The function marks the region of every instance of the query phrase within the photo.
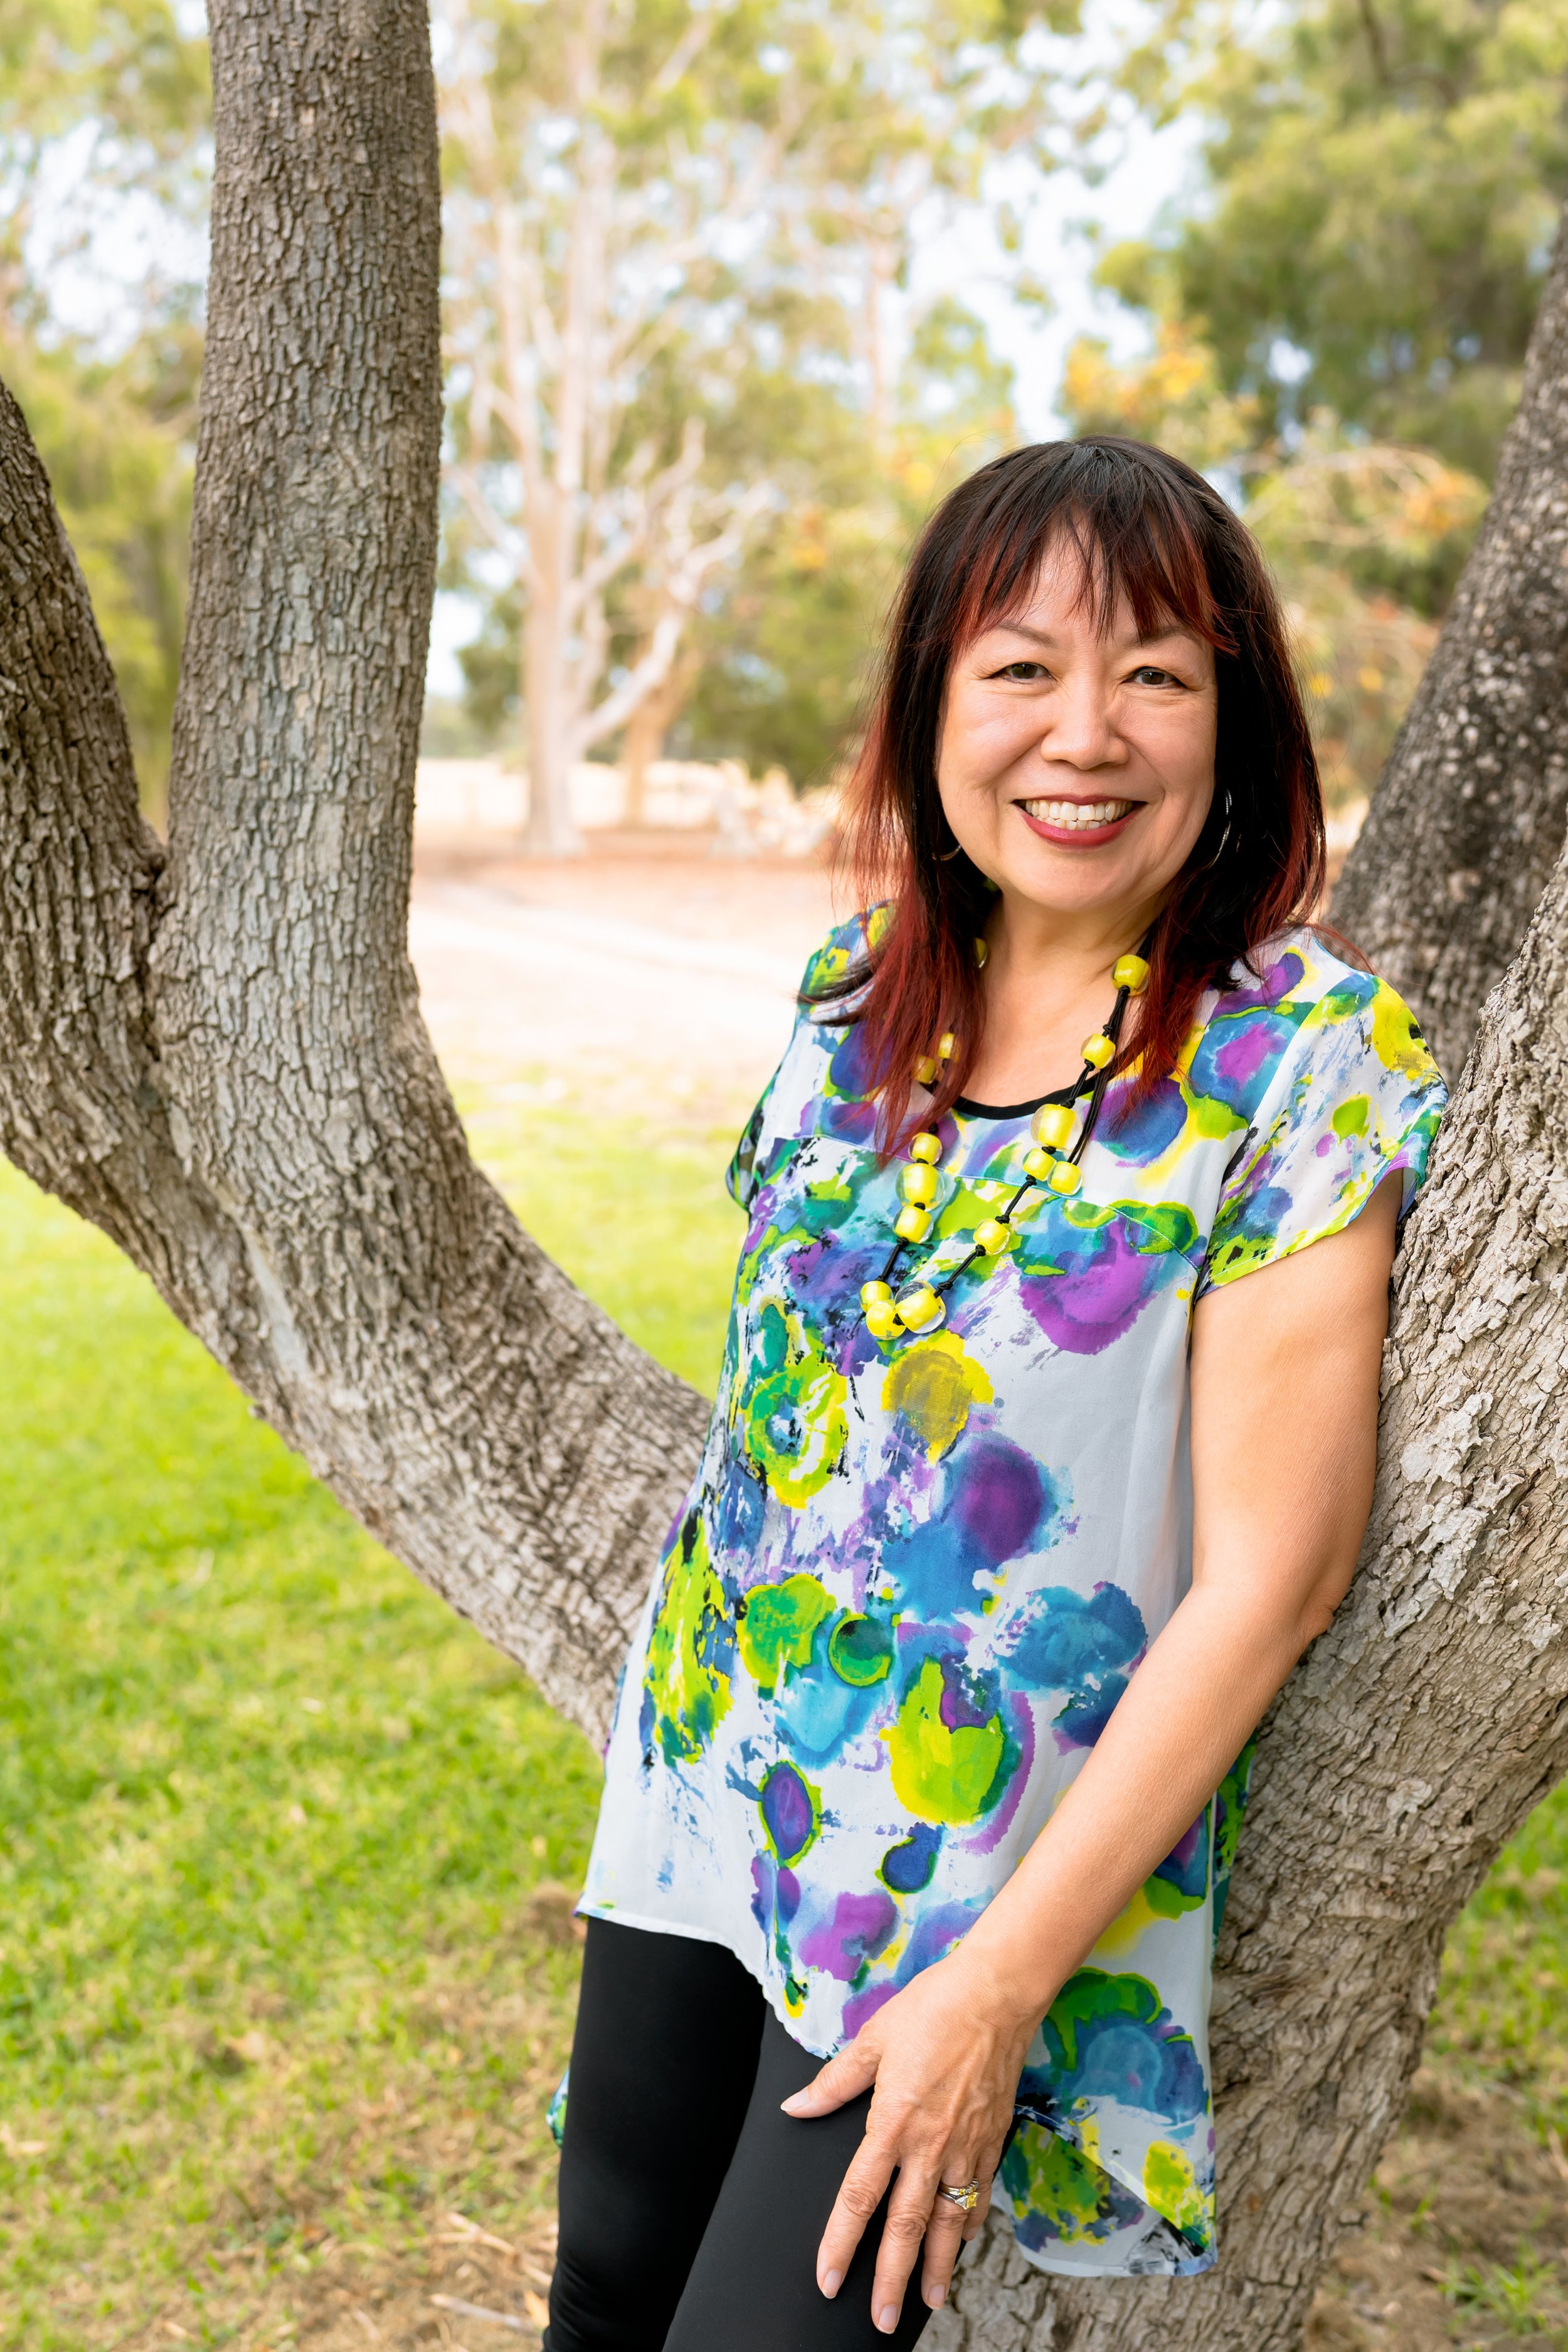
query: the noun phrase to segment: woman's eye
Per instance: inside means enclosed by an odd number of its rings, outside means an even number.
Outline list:
[[[1180,686],[1183,682],[1169,671],[1152,665],[1142,665],[1131,674],[1130,682],[1144,685],[1158,686]]]
[[[1047,677],[1048,673],[1043,664],[1028,660],[1019,660],[1005,666],[995,675],[1001,678],[1020,682],[1034,682]]]

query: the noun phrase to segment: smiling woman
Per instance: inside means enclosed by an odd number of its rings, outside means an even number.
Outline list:
[[[1106,909],[1129,945],[1150,924],[1150,982],[1141,1009],[1133,1095],[1146,1094],[1178,1052],[1204,989],[1222,984],[1237,957],[1313,912],[1323,882],[1323,813],[1309,726],[1296,688],[1282,614],[1259,550],[1218,494],[1182,461],[1141,444],[1103,436],[1016,450],[971,477],[934,515],[912,560],[895,615],[859,778],[853,849],[863,900],[892,910],[875,966],[836,974],[830,992],[857,994],[887,1145],[905,1110],[894,1078],[945,1034],[956,1040],[934,1094],[940,1118],[973,1081],[984,1030],[1006,1025],[994,971],[982,982],[972,940],[987,933],[1005,859],[1031,906],[1044,879],[1052,936],[1068,918],[1096,961]],[[1079,1009],[1052,989],[1064,1036]],[[1027,851],[1023,834],[1062,854]]]
[[[1406,1008],[1310,922],[1322,864],[1318,783],[1269,580],[1242,526],[1202,479],[1157,450],[1110,439],[1013,452],[955,491],[927,529],[901,597],[862,767],[858,845],[868,905],[812,959],[793,1041],[735,1155],[731,1187],[749,1217],[707,1452],[656,1578],[621,1686],[587,1890],[588,1942],[564,2131],[551,2352],[826,2352],[915,2342],[994,2197],[1029,2261],[1069,2275],[1194,2277],[1215,2261],[1208,1969],[1261,1713],[1348,1589],[1372,1492],[1378,1375],[1396,1224],[1421,1181],[1443,1087]]]

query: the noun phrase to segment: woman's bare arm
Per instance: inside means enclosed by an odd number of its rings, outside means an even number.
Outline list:
[[[980,2225],[933,2197],[940,2180],[988,2179],[1000,2156],[1024,2050],[1059,1988],[1197,1817],[1306,1646],[1327,1626],[1350,1583],[1370,1507],[1374,1469],[1377,1399],[1400,1179],[1392,1178],[1347,1230],[1205,1297],[1194,1313],[1191,1375],[1194,1525],[1193,1586],[1136,1671],[1088,1761],[1018,1869],[959,1947],[891,2000],[787,2108],[801,2116],[826,2112],[876,2083],[867,2132],[824,2236],[817,2276],[831,2294],[865,2224],[898,2171],[872,2295],[879,2326],[890,2330],[923,2242],[925,2300],[942,2301],[960,2242]]]

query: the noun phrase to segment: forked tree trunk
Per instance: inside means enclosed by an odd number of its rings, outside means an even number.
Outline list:
[[[587,1727],[599,1727],[658,1540],[699,1452],[702,1402],[643,1356],[538,1252],[470,1161],[422,1024],[405,942],[415,748],[434,562],[438,416],[437,147],[426,27],[416,0],[214,0],[217,180],[189,635],[176,732],[168,863],[139,818],[123,722],[86,596],[18,411],[0,398],[0,1145],[35,1178],[107,1230],[348,1507]],[[1561,1397],[1568,1318],[1557,1273],[1568,1238],[1568,877],[1558,876],[1485,1022],[1401,1276],[1374,1519],[1353,1597],[1279,1702],[1234,1888],[1216,2010],[1225,2261],[1205,2283],[1060,2286],[1026,2269],[996,2233],[928,2340],[976,2352],[1289,2352],[1324,2258],[1402,2103],[1446,1927],[1509,1832],[1568,1761]],[[1483,942],[1498,969],[1518,943],[1500,915]],[[1490,530],[1537,487],[1513,472]],[[1536,363],[1532,398],[1568,401]]]
[[[1333,919],[1415,1007],[1441,1067],[1456,1078],[1469,1048],[1483,1002],[1515,951],[1563,846],[1568,814],[1568,215],[1564,217],[1527,361],[1521,406],[1503,444],[1493,499],[1462,577],[1442,638],[1426,670],[1333,898]]]
[[[84,590],[16,407],[0,413],[0,1144],[30,1175],[99,1223],[153,1277],[167,1301],[363,1522],[585,1723],[602,1720],[612,1675],[704,1425],[701,1401],[634,1347],[532,1244],[472,1161],[423,1025],[405,941],[415,761],[434,572],[440,409],[437,131],[426,16],[418,0],[216,0],[211,10],[216,150],[208,336],[193,533],[190,624],[174,735],[167,867],[139,817],[122,719]]]

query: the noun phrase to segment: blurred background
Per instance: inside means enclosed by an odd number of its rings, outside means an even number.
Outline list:
[[[1019,440],[1102,428],[1160,440],[1209,474],[1258,531],[1288,599],[1342,858],[1430,649],[1486,499],[1568,177],[1568,7],[1548,0],[437,0],[446,197],[444,532],[416,814],[412,940],[427,1017],[477,1150],[535,1234],[647,1347],[710,1390],[738,1235],[719,1177],[731,1140],[787,1035],[795,976],[836,908],[837,802],[885,606],[923,516],[963,472]],[[536,2341],[550,2261],[552,2155],[542,2118],[565,2052],[577,1950],[569,1914],[596,1803],[596,1759],[520,1677],[344,1519],[101,1238],[0,1170],[0,2345],[43,2352],[176,2345],[487,2347]],[[0,0],[0,365],[37,438],[121,680],[150,817],[163,823],[198,415],[211,142],[204,18],[186,0]],[[1310,2324],[1315,2347],[1568,2344],[1568,1810],[1549,1799],[1455,1930],[1416,2094]]]

